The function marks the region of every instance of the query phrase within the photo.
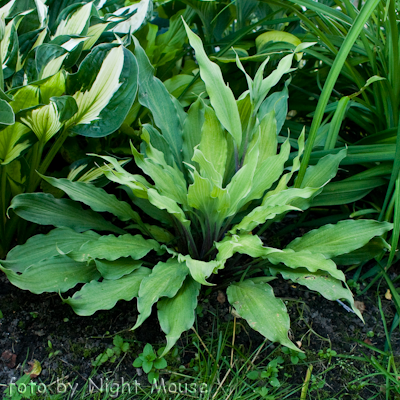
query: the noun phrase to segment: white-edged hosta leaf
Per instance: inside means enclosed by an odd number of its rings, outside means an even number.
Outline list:
[[[140,235],[134,235],[126,234],[115,237],[117,236],[111,235],[104,235],[96,240],[86,242],[78,250],[68,254],[70,257],[78,261],[86,261],[92,259],[103,259],[113,261],[123,257],[130,257],[137,261],[153,250],[158,251],[160,248],[159,244],[154,240],[150,239],[146,240]]]
[[[45,292],[64,292],[72,288],[79,283],[86,283],[100,278],[100,274],[93,263],[79,262],[73,260],[65,255],[59,255],[40,261],[27,268],[22,274],[18,274],[13,271],[3,268],[0,264],[0,269],[5,273],[12,284],[24,290],[28,290],[35,294],[39,294]]]
[[[107,310],[112,309],[119,300],[129,301],[138,295],[139,288],[142,280],[150,274],[151,270],[143,266],[129,274],[114,280],[105,279],[100,282],[94,280],[84,285],[81,290],[77,291],[72,297],[69,297],[63,301],[71,306],[76,314],[83,316],[88,316],[93,314],[99,310]]]
[[[79,201],[89,206],[93,211],[100,212],[107,212],[111,213],[117,217],[122,221],[132,220],[137,222],[141,221],[139,215],[134,211],[128,203],[118,200],[115,195],[109,194],[103,189],[97,187],[89,183],[78,182],[70,181],[69,179],[61,178],[59,179],[40,175],[42,178],[53,186],[65,192],[72,200]]]
[[[129,6],[121,8],[114,12],[112,16],[108,18],[109,21],[114,21],[115,18],[113,16],[123,16],[127,14],[134,14],[123,21],[119,23],[114,27],[112,29],[113,32],[132,34],[138,30],[146,21],[150,17],[153,10],[153,4],[152,0],[141,0]]]
[[[334,300],[345,299],[351,306],[354,312],[363,320],[361,313],[354,305],[354,299],[352,293],[347,287],[345,288],[340,280],[335,279],[325,272],[321,271],[311,273],[303,269],[293,269],[295,270],[284,268],[271,268],[272,271],[280,272],[284,279],[289,279],[296,283],[306,286],[311,290],[314,290],[318,292],[328,300]]]
[[[138,327],[150,316],[152,305],[162,297],[167,297],[171,298],[175,296],[178,291],[181,287],[183,282],[189,271],[185,263],[180,263],[178,260],[170,258],[167,262],[160,262],[153,268],[152,272],[148,277],[144,278],[140,286],[138,301],[138,307],[139,315],[135,325],[132,329],[136,329]]]
[[[154,76],[154,69],[149,60],[145,52],[137,40],[133,35],[135,46],[135,54],[139,67],[139,103],[150,110],[154,118],[155,123],[161,130],[163,135],[170,147],[176,163],[180,168],[182,158],[181,154],[182,148],[182,127],[178,115],[177,110],[168,91],[160,80]]]
[[[29,140],[23,140],[23,138],[26,134],[30,132],[30,129],[24,125],[18,122],[13,123],[15,124],[8,126],[5,130],[0,131],[0,164],[4,165],[8,164],[20,156],[20,154],[32,144]]]
[[[56,105],[54,102],[50,102],[50,104],[42,106],[34,109],[30,112],[26,113],[24,117],[21,117],[21,121],[31,129],[35,134],[39,141],[43,144],[48,142],[61,128],[63,124],[60,120],[60,115]]]
[[[318,229],[310,231],[301,237],[297,238],[290,243],[286,248],[296,251],[308,250],[312,253],[319,253],[328,258],[351,252],[366,245],[373,237],[382,235],[392,229],[393,224],[386,222],[380,222],[373,220],[347,220],[341,221],[334,225],[330,224],[325,225]]]
[[[277,249],[265,247],[264,248],[261,239],[257,236],[246,234],[241,235],[237,235],[227,236],[221,241],[214,244],[218,250],[217,259],[219,261],[224,261],[231,257],[234,253],[246,254],[254,258],[264,257],[268,255],[269,253],[277,251]]]
[[[65,199],[56,199],[53,195],[45,193],[31,193],[29,194],[21,194],[13,198],[10,207],[18,216],[29,221],[42,225],[53,225],[56,227],[64,227],[73,229],[78,232],[89,230],[109,231],[119,233],[126,233],[123,230],[106,221],[101,215],[91,210],[83,210],[79,204],[71,200]]]
[[[60,254],[60,252],[67,253],[79,249],[85,242],[99,238],[99,234],[92,231],[88,231],[79,233],[69,228],[55,228],[46,235],[42,234],[36,235],[28,239],[25,244],[16,246],[7,254],[7,258],[0,263],[7,268],[15,272],[24,272],[30,266],[37,263],[42,260],[51,258]]]
[[[79,5],[75,5],[64,10],[67,11],[60,15],[60,19],[54,37],[65,35],[80,35],[85,34],[88,27],[89,21],[92,11],[93,4],[94,3],[90,2],[86,4],[79,3]]]
[[[234,283],[228,287],[227,292],[228,299],[239,315],[247,321],[251,328],[257,331],[272,342],[278,342],[291,349],[297,351],[301,351],[288,339],[288,332],[290,328],[290,319],[285,305],[282,300],[275,297],[272,287],[266,283],[254,283],[250,280],[238,283]]]
[[[206,86],[207,92],[218,119],[225,128],[233,137],[237,147],[241,147],[242,135],[241,123],[238,109],[235,98],[231,89],[224,82],[221,71],[218,65],[210,61],[204,50],[201,39],[197,35],[193,33],[184,21],[186,31],[191,45],[195,51],[197,61],[200,68],[200,75]]]
[[[158,312],[158,317],[161,328],[166,335],[167,345],[160,357],[163,357],[175,344],[180,337],[182,333],[188,330],[193,326],[195,318],[195,311],[197,304],[197,299],[201,285],[190,277],[187,277],[182,286],[173,298],[163,298],[159,300],[157,304]]]
[[[130,51],[119,45],[111,44],[102,44],[95,47],[85,58],[80,65],[77,73],[68,75],[66,86],[67,94],[73,96],[78,106],[78,111],[66,124],[72,133],[92,137],[103,137],[117,130],[123,122],[136,97],[138,77],[138,69],[135,57]]]
[[[345,277],[342,271],[338,270],[336,264],[332,260],[328,259],[321,254],[316,253],[312,253],[306,250],[296,252],[289,249],[284,249],[283,251],[275,252],[268,254],[266,257],[271,263],[275,264],[282,263],[291,268],[298,268],[303,267],[311,272],[315,272],[321,270],[328,272],[333,277],[342,281],[345,281]]]
[[[101,274],[103,278],[110,280],[115,280],[121,278],[122,276],[130,274],[133,271],[141,267],[142,263],[141,261],[134,260],[130,257],[121,257],[121,258],[111,261],[103,259],[96,259],[95,263],[98,270]]]

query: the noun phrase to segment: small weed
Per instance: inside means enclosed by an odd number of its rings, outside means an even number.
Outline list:
[[[149,383],[153,383],[154,380],[158,380],[159,376],[159,372],[157,370],[163,369],[167,367],[167,362],[164,357],[160,357],[164,350],[164,348],[160,348],[158,351],[158,356],[154,351],[152,345],[148,343],[144,348],[142,353],[134,360],[133,365],[134,367],[139,368],[141,367],[146,374],[148,374],[148,379]]]
[[[121,336],[116,335],[113,340],[114,347],[105,349],[107,350],[96,357],[95,361],[92,361],[92,365],[95,367],[99,366],[107,362],[114,363],[119,356],[123,353],[127,353],[130,346],[128,342],[124,342]]]
[[[54,351],[53,349],[53,345],[51,341],[49,339],[48,342],[48,346],[47,350],[49,353],[48,357],[49,359],[53,357],[61,354],[61,351],[59,350]]]

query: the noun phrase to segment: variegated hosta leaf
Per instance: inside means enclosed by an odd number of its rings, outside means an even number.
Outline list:
[[[122,21],[112,28],[112,32],[125,33],[130,33],[132,34],[138,30],[146,21],[150,17],[153,10],[153,4],[152,0],[141,0],[136,3],[126,7],[121,8],[114,12],[112,16],[108,17],[108,21],[115,22],[122,19]],[[125,15],[133,14],[130,17],[126,18]]]
[[[4,19],[8,17],[10,12],[12,9],[16,1],[17,0],[11,0],[2,7],[0,9],[0,18]]]
[[[351,306],[353,310],[360,319],[363,320],[361,313],[354,305],[354,299],[352,294],[348,287],[344,287],[341,281],[334,278],[325,272],[320,271],[312,273],[300,268],[294,270],[285,268],[271,268],[272,272],[278,272],[282,275],[284,279],[289,279],[295,283],[298,283],[318,292],[328,300],[334,300],[345,299]]]
[[[130,257],[135,260],[139,260],[149,253],[151,250],[159,251],[160,245],[155,240],[151,239],[146,240],[140,235],[134,235],[126,234],[117,237],[113,235],[104,235],[97,239],[85,243],[76,251],[71,252],[67,255],[78,261],[87,261],[93,259],[103,259],[113,261],[123,257]]]
[[[286,248],[296,251],[306,250],[312,253],[319,253],[328,258],[334,257],[342,254],[349,253],[367,244],[373,237],[382,235],[392,229],[393,224],[386,222],[380,222],[372,220],[345,220],[337,223],[336,225],[328,224],[318,229],[310,231],[301,237],[297,238],[290,243]]]
[[[273,342],[277,342],[296,351],[301,351],[288,339],[288,333],[290,326],[290,319],[285,305],[282,300],[275,298],[272,287],[266,283],[253,283],[250,279],[246,281],[232,284],[227,290],[228,299],[239,315],[247,321],[251,328],[259,332],[268,339]]]
[[[62,128],[63,124],[60,120],[60,115],[55,102],[50,102],[50,104],[37,108],[29,112],[25,117],[21,117],[21,121],[31,129],[35,134],[38,139],[42,144],[46,143]]]
[[[77,250],[87,241],[97,239],[100,235],[92,231],[88,231],[79,233],[69,228],[56,228],[45,235],[41,234],[31,237],[25,244],[16,246],[9,252],[5,261],[1,261],[2,265],[15,272],[24,272],[28,267],[41,261],[58,255],[61,253],[68,253],[72,251]]]
[[[35,294],[39,294],[45,292],[64,292],[72,288],[79,283],[85,283],[99,279],[101,275],[96,268],[94,263],[78,262],[64,255],[59,255],[40,261],[27,268],[22,274],[18,274],[0,265],[0,269],[6,274],[11,283],[23,290],[28,290]]]
[[[0,164],[3,165],[9,164],[12,161],[19,157],[21,153],[31,145],[29,139],[22,141],[25,135],[30,132],[30,129],[26,126],[18,122],[16,122],[0,132]]]
[[[148,277],[144,278],[140,286],[138,301],[138,307],[139,315],[136,324],[132,329],[136,329],[138,327],[150,316],[152,306],[162,297],[167,297],[171,298],[176,295],[189,271],[185,263],[180,263],[178,260],[170,258],[166,263],[160,262],[153,268],[152,272]]]
[[[33,193],[31,194],[22,194],[13,198],[10,207],[18,216],[32,222],[42,225],[53,225],[57,227],[64,227],[71,228],[78,232],[81,232],[92,229],[102,231],[107,231],[125,234],[126,232],[107,221],[99,214],[91,210],[83,210],[78,203],[68,199],[56,199],[53,195],[45,193]]]
[[[93,314],[99,310],[107,310],[112,309],[119,300],[129,301],[138,295],[139,288],[142,280],[150,274],[151,270],[143,266],[128,274],[114,280],[104,279],[100,282],[94,280],[86,284],[72,296],[63,301],[71,306],[76,314],[83,316],[88,316]]]
[[[201,285],[190,277],[187,277],[177,294],[172,298],[163,298],[157,302],[158,316],[161,328],[166,335],[167,345],[161,355],[161,357],[166,354],[175,344],[180,337],[182,333],[188,330],[193,326],[195,318],[195,310],[197,306],[197,299]]]
[[[67,77],[67,93],[73,96],[78,106],[78,112],[65,124],[73,133],[91,137],[100,137],[108,135],[118,129],[124,120],[135,99],[137,88],[138,70],[135,58],[131,52],[121,46],[112,44],[104,44],[95,47],[92,51],[82,62],[77,73]]]
[[[58,25],[54,37],[62,35],[85,35],[87,31],[89,23],[90,18],[92,13],[95,9],[92,2],[85,4],[79,3],[68,7],[63,10],[58,19]]]

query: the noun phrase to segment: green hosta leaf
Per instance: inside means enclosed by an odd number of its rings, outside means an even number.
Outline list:
[[[263,247],[263,243],[259,237],[248,234],[244,234],[242,235],[237,235],[227,236],[221,241],[214,244],[218,250],[217,259],[219,261],[224,261],[231,257],[234,253],[246,254],[254,258],[265,257],[272,252],[278,251],[273,248]]]
[[[113,194],[109,194],[104,190],[88,183],[74,182],[64,178],[58,179],[41,175],[42,178],[53,186],[64,191],[72,200],[79,201],[89,206],[93,211],[100,212],[107,212],[111,213],[117,217],[122,221],[127,221],[131,219],[136,222],[140,221],[139,215],[134,211],[128,203],[118,200]]]
[[[69,228],[57,228],[45,235],[41,234],[31,237],[25,244],[14,247],[8,254],[6,260],[1,262],[5,267],[16,272],[24,272],[28,267],[41,261],[59,255],[59,252],[68,253],[81,247],[85,242],[99,238],[98,234],[92,231],[87,231],[83,233],[78,233]]]
[[[221,71],[218,65],[210,61],[204,50],[203,45],[200,38],[190,30],[184,21],[186,31],[191,45],[194,49],[196,54],[196,60],[198,61],[200,69],[200,75],[206,86],[207,92],[210,98],[211,103],[215,111],[217,118],[234,139],[237,147],[240,147],[242,139],[242,132],[240,118],[235,98],[230,88],[224,82]]]
[[[225,168],[227,157],[227,142],[225,133],[213,109],[209,107],[206,107],[204,115],[204,122],[202,127],[201,136],[200,149],[206,159],[211,163],[215,170],[221,177],[221,181],[219,182],[219,186],[222,187],[222,178],[225,173]]]
[[[179,100],[180,104],[184,107],[190,106],[193,103],[198,100],[199,96],[205,91],[205,86],[203,81],[198,80],[191,85],[194,78],[193,75],[187,75],[182,73],[173,77],[163,82],[169,93]],[[184,92],[190,84],[190,91]]]
[[[138,306],[138,310],[140,314],[135,325],[132,329],[135,329],[141,325],[148,317],[151,313],[151,309],[154,303],[158,301],[162,297],[174,297],[181,287],[184,280],[189,271],[185,263],[181,263],[175,259],[169,259],[166,263],[160,262],[154,267],[151,274],[142,281],[139,291]]]
[[[81,232],[92,229],[102,231],[109,231],[119,233],[126,233],[123,230],[106,221],[97,213],[90,210],[84,210],[74,201],[66,199],[56,199],[53,195],[44,193],[36,193],[32,194],[22,194],[13,198],[10,207],[17,215],[29,221],[42,225],[53,225],[57,227],[64,227],[71,228],[78,232]]]
[[[15,116],[12,108],[10,104],[9,105],[7,101],[0,99],[0,127],[5,127],[14,124],[15,120]]]
[[[184,121],[183,130],[183,142],[182,146],[184,162],[192,164],[192,159],[194,152],[195,147],[200,143],[201,139],[202,132],[202,128],[204,121],[204,117],[205,107],[203,102],[201,98],[198,98],[191,106],[188,111],[186,120]]]
[[[318,292],[328,300],[332,300],[345,299],[351,306],[354,312],[363,320],[361,313],[354,305],[354,299],[351,291],[343,286],[341,281],[334,278],[322,271],[311,273],[300,268],[295,270],[289,270],[281,268],[277,268],[272,270],[274,270],[280,273],[284,279],[289,279],[296,283],[303,285]]]
[[[103,278],[110,280],[115,280],[121,278],[122,276],[130,274],[133,271],[141,267],[142,263],[143,262],[134,260],[130,257],[126,258],[120,257],[122,258],[117,259],[113,261],[109,261],[104,259],[98,260],[97,258],[95,261],[96,266]]]
[[[189,269],[193,279],[198,282],[204,285],[210,286],[214,285],[209,283],[205,279],[209,277],[212,273],[216,273],[218,269],[223,268],[224,264],[222,261],[211,261],[207,262],[193,259],[189,256],[184,256],[179,253],[178,258],[178,262],[186,262],[187,269]]]
[[[100,282],[94,280],[86,284],[77,292],[71,297],[69,297],[63,301],[71,306],[76,314],[83,316],[88,316],[93,314],[99,310],[107,310],[112,309],[119,300],[129,301],[138,295],[140,285],[143,279],[148,276],[152,271],[147,268],[141,267],[129,274],[114,280],[105,279]]]
[[[174,156],[175,161],[179,167],[182,159],[181,155],[182,143],[182,128],[178,117],[176,108],[167,90],[160,80],[154,76],[154,70],[146,54],[134,36],[133,38],[135,45],[135,53],[139,66],[139,102],[151,111],[153,115],[155,123],[161,130],[163,135],[168,143]]]
[[[91,137],[100,137],[105,136],[117,130],[124,120],[134,101],[137,90],[138,67],[135,58],[131,52],[119,45],[111,44],[103,44],[95,47],[92,51],[82,62],[77,73],[68,76],[67,83],[67,93],[73,96],[78,106],[78,112],[65,124],[74,133]]]
[[[223,177],[215,168],[213,164],[208,160],[206,158],[203,152],[196,148],[194,151],[193,159],[191,160],[198,163],[200,167],[201,175],[214,184],[220,188],[222,187],[222,183]]]
[[[41,261],[28,267],[21,275],[0,266],[0,269],[5,272],[10,282],[21,289],[31,291],[32,293],[39,294],[45,292],[64,292],[72,288],[78,283],[84,283],[89,282],[94,279],[99,279],[100,275],[93,263],[79,262],[71,259],[65,255],[59,255]]]
[[[20,156],[21,153],[31,145],[31,143],[28,139],[23,141],[23,139],[26,134],[30,132],[30,129],[24,125],[18,122],[8,127],[2,131],[0,131],[0,163],[4,165],[8,164]]]
[[[88,28],[90,17],[92,13],[93,2],[90,2],[86,4],[75,4],[63,10],[64,11],[60,14],[59,21],[54,37],[62,35],[85,35]]]
[[[342,281],[345,281],[345,277],[342,271],[338,270],[335,263],[331,260],[325,258],[324,255],[316,253],[311,253],[305,250],[296,252],[286,249],[280,252],[275,252],[266,256],[267,259],[274,264],[282,263],[291,268],[296,268],[303,267],[307,269],[311,272],[315,272],[321,270],[328,272],[333,277]]]
[[[133,236],[128,234],[117,237],[113,235],[102,236],[96,240],[85,242],[78,251],[69,254],[73,259],[80,261],[86,261],[92,259],[105,259],[110,261],[114,261],[121,257],[131,257],[135,260],[138,260],[142,258],[152,250],[158,251],[160,247],[156,241],[151,239],[146,240],[140,235]]]
[[[340,222],[335,225],[328,224],[318,229],[310,231],[300,238],[296,238],[286,247],[295,251],[307,250],[313,253],[319,253],[328,258],[334,257],[342,254],[349,253],[367,244],[373,237],[382,235],[392,229],[393,225],[387,222],[379,222],[372,220],[348,220]]]
[[[162,358],[175,344],[180,337],[182,333],[188,330],[193,326],[195,318],[195,311],[197,304],[197,298],[200,288],[200,284],[192,279],[191,277],[187,277],[181,288],[173,298],[164,298],[160,300],[157,305],[158,311],[158,317],[161,328],[166,335],[167,341],[167,345],[161,355]]]
[[[278,342],[285,346],[297,351],[301,351],[289,340],[288,333],[290,326],[290,319],[283,301],[275,297],[271,286],[265,283],[254,284],[250,279],[240,283],[235,283],[228,287],[227,291],[228,299],[240,316],[246,320],[252,328],[273,342]]]

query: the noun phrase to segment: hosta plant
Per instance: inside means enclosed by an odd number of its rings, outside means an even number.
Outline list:
[[[304,132],[294,144],[299,148],[290,168],[284,167],[290,155],[290,143],[279,135],[285,116],[286,97],[279,90],[268,96],[269,90],[294,69],[294,55],[305,50],[309,44],[300,44],[295,51],[281,59],[276,70],[265,78],[263,72],[268,59],[263,62],[254,77],[250,77],[238,58],[237,63],[248,83],[248,89],[237,100],[224,81],[219,66],[208,59],[199,38],[186,26],[191,46],[195,54],[207,92],[186,111],[169,94],[161,81],[157,79],[145,53],[133,36],[139,70],[139,102],[152,113],[155,125],[143,124],[141,150],[131,146],[137,174],[127,172],[115,158],[103,156],[107,164],[114,167],[105,173],[110,181],[118,183],[127,194],[125,201],[89,183],[43,176],[47,182],[66,193],[71,199],[56,199],[48,193],[22,194],[14,198],[10,208],[21,217],[39,224],[56,226],[50,233],[35,236],[11,251],[1,267],[13,284],[34,293],[56,292],[80,315],[90,315],[99,310],[112,308],[120,300],[137,299],[138,318],[133,329],[137,328],[150,316],[153,306],[157,303],[158,319],[168,341],[163,354],[170,350],[182,333],[193,326],[198,295],[202,286],[227,285],[227,297],[236,312],[261,334],[294,350],[298,350],[288,337],[290,322],[284,302],[275,297],[270,282],[278,275],[316,291],[329,300],[345,299],[361,319],[361,314],[354,306],[353,296],[345,283],[345,277],[331,258],[360,249],[372,239],[389,231],[393,225],[369,220],[349,220],[321,227],[293,240],[282,249],[265,232],[274,221],[281,221],[286,214],[305,210],[326,184],[334,177],[346,151],[324,157],[314,166],[308,168],[300,188],[293,188],[293,182],[304,146]],[[74,295],[68,296],[62,294],[78,285]]]

